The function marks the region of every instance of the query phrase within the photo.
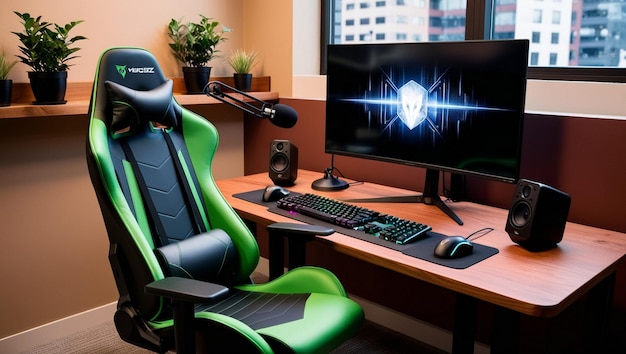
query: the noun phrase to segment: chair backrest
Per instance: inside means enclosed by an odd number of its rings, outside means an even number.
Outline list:
[[[87,142],[87,157],[90,174],[103,215],[111,247],[110,258],[121,301],[136,307],[146,319],[158,319],[163,312],[162,299],[144,293],[144,286],[149,282],[168,276],[170,271],[154,250],[216,228],[224,231],[235,252],[228,252],[231,266],[221,267],[222,259],[215,259],[216,269],[211,280],[229,285],[246,282],[259,260],[259,251],[255,239],[242,221],[225,200],[217,188],[212,175],[212,162],[218,143],[217,129],[204,118],[180,106],[172,96],[172,80],[167,80],[152,54],[140,48],[113,48],[103,52],[98,64],[90,105],[90,120]],[[212,260],[205,260],[210,269]]]

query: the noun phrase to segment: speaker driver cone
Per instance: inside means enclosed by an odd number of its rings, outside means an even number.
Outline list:
[[[511,215],[511,223],[516,227],[520,228],[526,226],[531,218],[531,214],[532,210],[529,204],[525,202],[520,202],[513,207]]]
[[[287,157],[283,154],[282,153],[278,153],[272,157],[271,166],[272,169],[277,172],[283,172],[288,166],[288,161]]]

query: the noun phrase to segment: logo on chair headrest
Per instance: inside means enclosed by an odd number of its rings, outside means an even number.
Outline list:
[[[126,66],[124,65],[115,65],[116,69],[118,72],[122,77],[123,78],[125,78],[126,74]]]
[[[154,74],[155,72],[155,68],[153,67],[128,67],[128,69],[126,65],[115,65],[116,69],[120,75],[124,78],[128,72],[138,74]]]

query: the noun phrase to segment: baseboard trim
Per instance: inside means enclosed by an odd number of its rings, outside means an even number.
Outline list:
[[[98,325],[112,320],[117,304],[113,302],[64,318],[0,339],[0,353],[19,353],[70,335],[86,328]],[[350,297],[362,306],[368,320],[447,352],[451,351],[452,336],[450,332],[440,328],[356,296],[350,294]],[[256,271],[267,276],[269,272],[269,262],[262,257]],[[488,354],[490,347],[476,341],[473,353],[480,354]]]
[[[452,334],[448,331],[425,322],[388,308],[351,294],[350,298],[354,300],[362,306],[368,320],[375,323],[434,347],[447,352],[452,352]],[[490,347],[475,341],[474,348],[474,354],[486,354],[490,353]]]
[[[70,335],[80,331],[112,320],[114,314],[116,310],[116,302],[113,302],[79,313],[52,322],[0,339],[0,353],[19,353]]]

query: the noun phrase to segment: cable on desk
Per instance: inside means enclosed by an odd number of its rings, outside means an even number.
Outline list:
[[[495,230],[491,227],[487,227],[478,230],[468,235],[466,238],[468,241],[472,241],[477,239]],[[477,235],[479,235],[472,240],[470,240],[471,237]]]
[[[339,168],[333,166],[332,169],[337,171],[340,177],[345,179],[346,178],[344,174],[339,170]],[[348,185],[357,185],[365,183],[362,181],[356,181],[348,183]],[[332,174],[332,171],[331,172]]]

